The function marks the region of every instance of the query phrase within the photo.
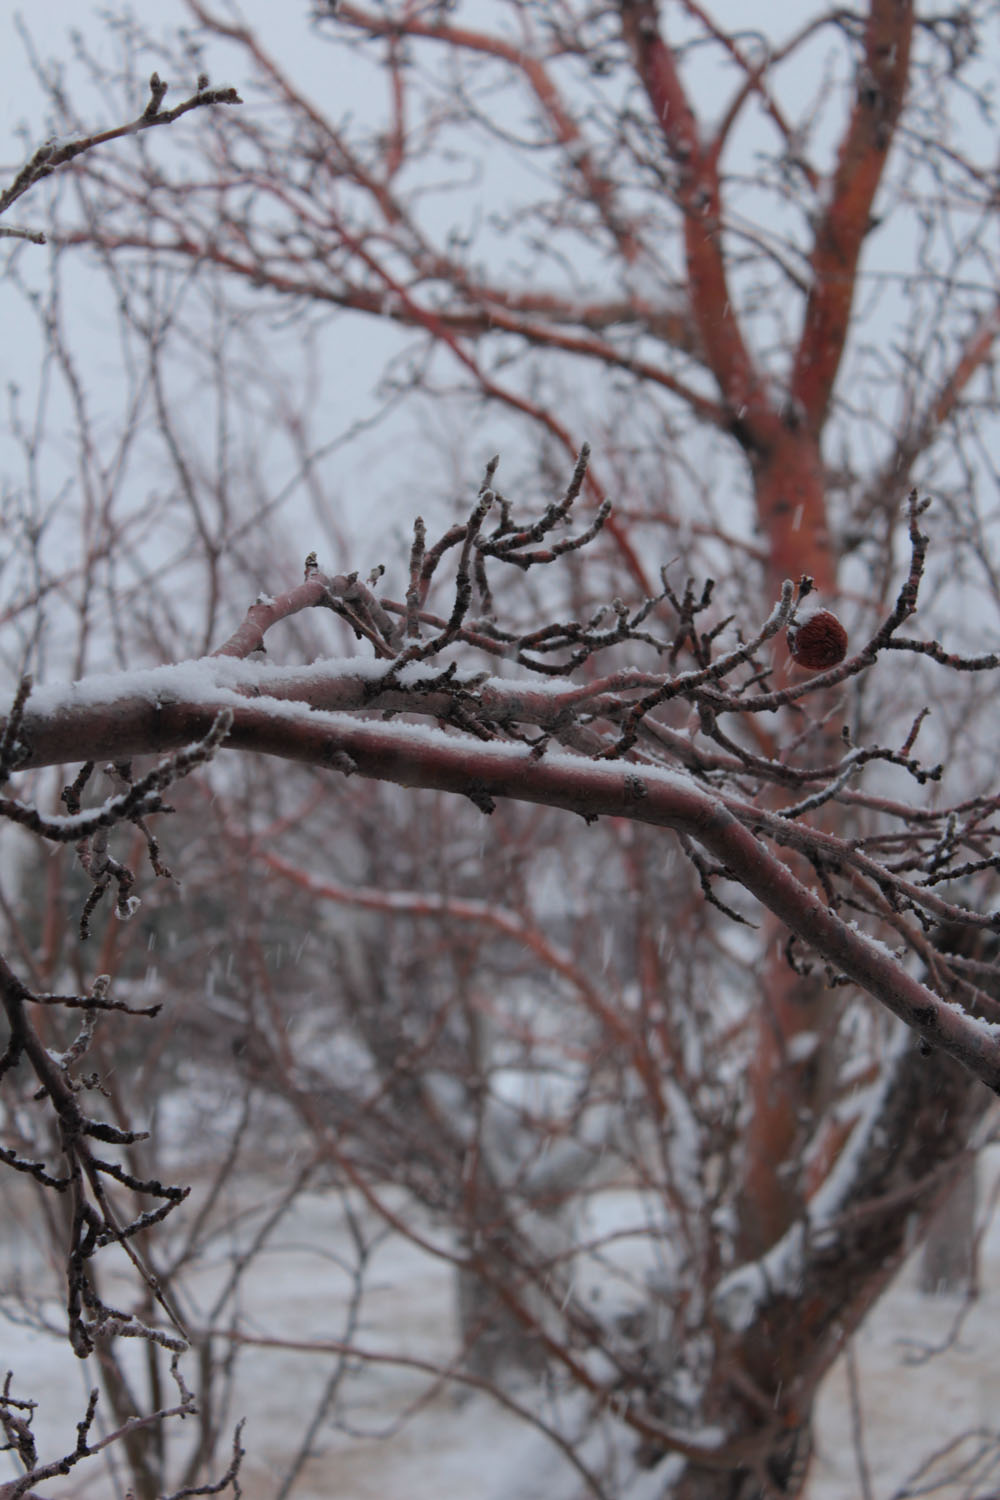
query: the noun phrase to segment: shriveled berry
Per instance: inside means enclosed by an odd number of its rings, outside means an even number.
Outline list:
[[[787,637],[790,654],[795,662],[811,671],[824,671],[840,663],[846,657],[848,641],[846,630],[835,614],[827,610],[820,610],[788,628]]]

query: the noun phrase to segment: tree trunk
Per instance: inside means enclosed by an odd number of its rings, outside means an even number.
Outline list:
[[[534,1329],[526,1328],[477,1267],[472,1270],[459,1270],[457,1278],[457,1300],[460,1335],[463,1343],[463,1366],[469,1373],[500,1388],[538,1378],[544,1373],[547,1361],[545,1346]],[[491,1255],[491,1275],[503,1277],[505,1269],[501,1255]]]
[[[918,1272],[918,1284],[920,1291],[927,1295],[965,1294],[974,1286],[976,1275],[976,1254],[975,1225],[977,1201],[977,1179],[974,1161],[969,1169],[961,1176],[932,1221],[923,1245]]]

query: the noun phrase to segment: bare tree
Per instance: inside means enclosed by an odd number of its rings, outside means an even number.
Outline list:
[[[379,912],[379,927],[334,931],[335,1015],[361,1043],[368,1068],[352,1078],[303,1067],[309,1038],[284,1035],[258,964],[243,1047],[247,1074],[291,1103],[317,1154],[391,1223],[381,1183],[396,1180],[455,1233],[449,1254],[462,1284],[464,1364],[439,1374],[487,1385],[508,1402],[500,1354],[575,1391],[593,1426],[620,1431],[681,1499],[802,1492],[816,1385],[906,1252],[910,1223],[930,1220],[1000,1081],[990,993],[995,784],[974,736],[991,734],[982,680],[1000,661],[982,639],[997,603],[983,502],[995,475],[979,431],[997,328],[995,276],[981,248],[995,210],[992,171],[957,146],[951,116],[978,95],[977,46],[987,7],[923,21],[910,6],[873,0],[863,17],[820,11],[779,43],[726,28],[692,3],[668,23],[653,4],[492,7],[488,27],[450,7],[338,8],[315,16],[317,31],[384,86],[388,112],[368,131],[308,100],[246,28],[188,0],[202,40],[232,43],[270,95],[271,112],[209,121],[203,166],[88,154],[54,214],[59,255],[92,244],[136,308],[135,267],[192,268],[311,322],[333,306],[395,322],[417,339],[400,380],[433,403],[448,389],[516,414],[549,490],[537,507],[502,493],[491,462],[474,505],[432,542],[417,521],[406,565],[367,582],[308,557],[302,582],[270,577],[239,628],[220,644],[226,550],[203,523],[198,533],[217,588],[199,659],[18,694],[2,742],[8,777],[81,760],[118,766],[116,791],[84,812],[81,775],[59,820],[31,796],[5,799],[1,811],[40,838],[78,844],[92,895],[128,915],[137,871],[109,853],[109,828],[154,817],[177,778],[237,750],[348,778],[350,812],[316,809],[280,853],[249,813],[228,851],[324,902]],[[674,1246],[672,1262],[625,1317],[604,1316],[576,1293],[574,1210],[607,1160],[655,1206],[654,1236]],[[589,824],[550,857],[589,868],[578,902],[541,918],[530,877],[454,888],[468,818],[492,813],[491,840],[533,844],[508,802],[576,812]],[[476,234],[469,209],[442,223],[422,208],[441,161],[494,162],[481,145],[542,162],[539,192]],[[393,797],[367,802],[361,779],[460,795],[467,816],[439,824],[435,888],[426,889],[427,840],[405,861],[363,831],[392,825]],[[314,608],[337,614],[360,643],[350,659],[296,636],[297,663],[266,664],[260,650]],[[810,109],[794,113],[779,91],[788,64],[837,44]],[[732,99],[712,129],[697,117],[698,60],[710,51],[731,71]],[[10,1064],[31,1052],[29,1014],[43,994],[9,971]],[[501,1070],[569,1077],[569,1099],[509,1102],[498,1082]],[[364,881],[331,878],[314,853],[345,826],[368,867]],[[593,1493],[609,1493],[587,1441],[549,1424],[549,1434]],[[914,236],[912,260],[866,271],[865,250],[895,221]],[[900,290],[897,337],[861,319],[881,283]],[[191,514],[221,490],[173,443]],[[738,140],[748,115],[772,132],[747,184]],[[977,585],[977,617],[954,619],[951,580]],[[534,955],[526,1015],[509,977],[524,948]],[[491,268],[510,243],[530,269],[520,282]],[[167,387],[155,407],[161,433],[174,431]],[[434,952],[418,935],[432,917],[446,920]],[[659,568],[681,549],[689,583]],[[664,872],[664,829],[683,858]],[[933,477],[933,510],[910,488]],[[663,906],[681,914],[663,942]],[[612,924],[611,952],[591,948]]]

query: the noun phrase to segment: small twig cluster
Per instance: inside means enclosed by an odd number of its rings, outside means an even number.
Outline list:
[[[161,107],[169,85],[154,71],[149,80],[150,99],[140,115],[129,123],[71,141],[48,141],[35,151],[7,188],[0,193],[0,216],[33,187],[82,154],[102,145],[140,132],[153,127],[170,124],[192,110],[210,105],[243,103],[233,87],[212,88],[207,74],[199,76],[195,93],[172,109],[164,111]],[[0,226],[0,236],[25,239],[40,245],[46,243],[46,236],[40,231]]]
[[[0,1161],[52,1191],[69,1196],[71,1207],[66,1274],[67,1332],[72,1349],[82,1359],[115,1338],[138,1338],[170,1354],[170,1373],[178,1393],[177,1403],[140,1417],[92,1442],[90,1435],[97,1412],[98,1391],[92,1390],[74,1450],[54,1461],[39,1463],[31,1425],[37,1403],[14,1398],[9,1374],[0,1397],[0,1424],[6,1440],[2,1446],[17,1453],[26,1471],[18,1481],[0,1487],[1,1500],[17,1500],[45,1480],[60,1475],[132,1432],[196,1412],[196,1399],[185,1383],[179,1362],[190,1343],[178,1313],[134,1242],[141,1233],[162,1222],[188,1195],[189,1188],[167,1185],[154,1178],[141,1178],[94,1149],[95,1143],[126,1148],[146,1138],[148,1133],[122,1129],[83,1110],[80,1097],[87,1089],[101,1089],[96,1078],[78,1077],[77,1068],[89,1049],[101,1011],[118,1010],[139,1017],[155,1017],[160,1007],[139,1008],[108,999],[108,976],[99,976],[88,996],[34,995],[0,957],[0,997],[11,1033],[0,1063],[0,1081],[27,1062],[37,1081],[36,1101],[48,1100],[56,1131],[55,1149],[63,1164],[63,1175],[55,1175],[44,1162],[0,1147]],[[137,1315],[106,1303],[99,1294],[90,1268],[101,1248],[117,1244],[131,1260],[151,1298],[164,1315],[167,1328],[154,1326]],[[33,1005],[62,1005],[85,1010],[81,1030],[60,1056],[42,1045],[28,1014]],[[242,1453],[237,1428],[232,1463],[218,1483],[181,1490],[177,1495],[214,1494],[231,1485],[239,1495],[237,1476]],[[153,1201],[153,1207],[122,1217],[110,1194],[114,1183],[134,1197]]]
[[[80,918],[80,936],[85,939],[90,934],[90,917],[112,883],[116,888],[116,913],[123,921],[132,916],[140,903],[133,893],[135,874],[111,855],[108,848],[108,831],[125,821],[138,827],[144,836],[151,865],[156,876],[171,879],[171,873],[160,859],[159,845],[144,819],[149,813],[173,811],[161,798],[165,789],[211,759],[224,740],[232,723],[232,713],[220,712],[206,737],[167,759],[134,781],[127,761],[105,767],[105,773],[120,790],[95,809],[82,811],[81,795],[94,770],[94,762],[86,762],[72,783],[63,788],[62,797],[68,816],[45,817],[35,807],[13,798],[0,796],[0,816],[56,843],[76,842],[79,861],[93,884]],[[6,780],[10,769],[26,752],[18,737],[31,689],[30,676],[21,679],[0,745],[0,785]]]
[[[89,997],[72,997],[75,1006],[85,1011],[82,1029],[61,1056],[43,1046],[29,1020],[29,1008],[36,1003],[58,1004],[58,997],[35,995],[0,957],[0,994],[9,1026],[9,1040],[0,1060],[0,1081],[26,1061],[39,1083],[35,1099],[47,1099],[53,1112],[65,1175],[53,1176],[42,1163],[4,1150],[5,1164],[60,1192],[69,1192],[73,1205],[68,1274],[69,1338],[81,1358],[92,1351],[97,1340],[125,1328],[179,1350],[186,1342],[143,1326],[131,1316],[105,1306],[93,1290],[86,1265],[101,1247],[114,1242],[124,1247],[157,1301],[161,1302],[171,1322],[178,1323],[130,1243],[140,1231],[163,1219],[187,1194],[187,1190],[137,1178],[118,1163],[95,1155],[91,1142],[125,1146],[147,1138],[147,1133],[124,1130],[84,1113],[79,1097],[91,1081],[78,1079],[74,1070],[89,1048],[101,1010],[107,1009],[107,976],[99,976]],[[107,1182],[113,1179],[137,1195],[161,1200],[159,1206],[121,1223],[108,1194]],[[155,1010],[138,1010],[123,1004],[113,1007],[144,1016],[155,1014]]]
[[[91,1388],[85,1413],[77,1425],[76,1446],[58,1459],[39,1463],[32,1425],[38,1402],[15,1399],[10,1390],[12,1375],[8,1371],[0,1397],[0,1424],[5,1438],[0,1451],[15,1451],[26,1471],[18,1480],[0,1484],[0,1500],[20,1500],[33,1494],[38,1484],[70,1473],[81,1461],[95,1456],[134,1433],[153,1427],[170,1418],[189,1416],[194,1409],[194,1398],[185,1386],[179,1368],[179,1357],[175,1352],[171,1361],[171,1373],[181,1390],[181,1401],[144,1416],[137,1415],[91,1442],[91,1434],[98,1413],[99,1391]],[[232,1457],[224,1474],[216,1482],[180,1488],[162,1500],[184,1500],[188,1497],[214,1495],[231,1486],[236,1500],[242,1495],[239,1474],[245,1452],[241,1442],[243,1421],[234,1430]]]

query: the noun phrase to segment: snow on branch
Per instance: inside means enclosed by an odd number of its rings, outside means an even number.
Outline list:
[[[909,497],[910,565],[893,606],[868,641],[822,671],[796,671],[776,685],[774,644],[808,614],[812,580],[788,581],[768,618],[728,645],[723,624],[705,632],[694,625],[713,599],[713,579],[677,594],[664,574],[660,593],[629,605],[617,597],[585,620],[562,615],[516,627],[498,618],[491,570],[547,568],[595,543],[603,516],[566,535],[588,460],[583,452],[565,493],[533,519],[521,520],[496,485],[496,460],[491,461],[468,519],[429,544],[418,521],[402,599],[380,591],[383,568],[363,584],[356,573],[328,576],[310,554],[301,584],[252,604],[245,620],[213,656],[168,667],[93,677],[64,688],[21,686],[0,731],[0,763],[9,775],[86,756],[85,769],[64,795],[69,816],[45,815],[16,797],[0,798],[0,814],[51,840],[76,840],[94,887],[82,923],[112,882],[122,917],[133,909],[135,875],[109,855],[107,830],[129,820],[143,828],[155,872],[168,875],[144,819],[164,808],[162,792],[225,747],[463,796],[488,815],[504,799],[572,810],[588,822],[607,815],[672,829],[695,864],[703,893],[726,913],[745,917],[715,887],[740,887],[786,924],[802,951],[820,959],[830,984],[855,983],[1000,1093],[997,1006],[964,975],[965,1011],[913,977],[902,960],[906,950],[925,956],[930,930],[942,920],[984,929],[1000,926],[1000,916],[948,900],[937,888],[948,873],[989,866],[1000,864],[1000,850],[988,847],[987,796],[936,808],[878,799],[881,828],[869,837],[841,838],[810,815],[856,797],[865,768],[884,761],[922,785],[941,779],[943,767],[923,764],[915,751],[921,712],[900,746],[841,744],[830,757],[752,751],[743,728],[757,716],[798,713],[811,697],[829,705],[831,689],[873,670],[887,651],[916,648],[947,669],[995,672],[998,658],[959,659],[936,642],[905,641],[896,634],[915,611],[929,542],[919,524],[928,502]],[[264,640],[284,618],[315,607],[336,613],[363,646],[357,658],[322,657],[304,666],[273,666],[265,657]],[[87,811],[79,800],[94,765],[106,760],[116,793]],[[822,896],[792,872],[785,850],[817,871]],[[899,938],[896,952],[858,926],[858,913]],[[168,757],[147,773],[133,774],[132,758],[159,754]],[[781,791],[784,808],[746,791],[751,784]],[[450,563],[449,602],[431,607]],[[896,856],[891,869],[881,853],[890,827]]]

